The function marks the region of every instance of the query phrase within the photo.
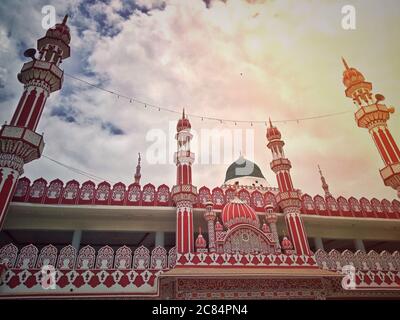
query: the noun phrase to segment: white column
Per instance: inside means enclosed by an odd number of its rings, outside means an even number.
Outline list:
[[[72,240],[72,245],[75,249],[76,247],[77,252],[79,251],[80,245],[82,234],[82,230],[74,230]]]
[[[155,246],[159,246],[164,247],[164,232],[163,232],[159,231],[161,232],[156,232],[155,235]]]
[[[315,249],[317,250],[319,249],[324,250],[324,247],[322,239],[319,237],[315,237],[314,240]]]
[[[359,239],[354,239],[354,244],[356,251],[359,250],[365,252],[366,252],[365,246],[364,245],[363,240]]]

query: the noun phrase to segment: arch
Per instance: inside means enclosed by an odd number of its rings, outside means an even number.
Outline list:
[[[369,201],[369,200],[364,197],[360,199],[360,203],[363,213],[364,217],[376,218],[376,214],[374,210],[374,209]]]
[[[335,216],[340,216],[341,214],[338,204],[335,198],[331,196],[329,196],[325,199],[327,207],[330,214],[328,215]]]
[[[73,269],[75,264],[76,256],[76,249],[71,245],[67,245],[69,246],[63,247],[60,251],[60,252],[57,263],[57,268],[62,269]]]
[[[383,209],[387,217],[388,218],[392,219],[396,219],[397,217],[396,213],[390,201],[386,199],[383,199],[381,202]]]
[[[356,198],[352,197],[350,197],[348,202],[352,212],[353,212],[354,216],[359,217],[363,217],[363,214],[362,209],[360,203]]]
[[[29,190],[31,182],[28,178],[24,177],[20,179],[19,179],[17,184],[16,189],[13,196],[13,201],[18,202],[25,202],[29,193]]]
[[[21,249],[16,263],[15,268],[26,269],[30,269],[34,268],[38,254],[38,250],[37,247],[32,244],[29,244]]]
[[[57,259],[57,255],[58,251],[56,247],[50,244],[41,249],[37,262],[36,266],[37,268],[41,268],[45,265],[50,265],[54,267],[56,266]]]
[[[44,203],[49,204],[59,204],[63,189],[63,182],[59,179],[55,179],[50,182],[45,195]]]
[[[198,207],[203,208],[205,207],[205,203],[209,200],[211,199],[211,194],[210,189],[204,186],[200,188],[198,192]]]
[[[156,194],[155,186],[149,183],[150,184],[146,184],[143,188],[142,195],[142,205],[147,206],[154,206],[155,202],[155,198]]]
[[[80,249],[79,252],[76,263],[76,269],[90,269],[94,268],[95,260],[95,250],[92,246],[87,245],[86,246]]]
[[[7,268],[13,268],[17,259],[18,249],[14,244],[11,243],[4,246],[0,249],[0,264],[5,264]]]
[[[215,209],[222,209],[224,206],[226,202],[224,193],[222,189],[218,187],[217,187],[212,190],[212,200]]]
[[[319,215],[327,216],[329,215],[327,207],[325,200],[322,196],[318,195],[317,194],[314,198],[314,201],[316,212]]]
[[[61,202],[63,204],[76,204],[80,190],[80,186],[78,181],[74,180],[70,180],[72,181],[67,182],[65,187],[62,193],[62,197]]]
[[[275,242],[273,242],[273,239],[269,239],[265,234],[255,227],[248,224],[241,224],[234,227],[228,231],[225,237],[223,242],[224,252],[229,254],[233,254],[237,252],[243,254],[257,254],[261,253],[266,254],[275,254]]]
[[[138,247],[134,252],[133,263],[133,268],[139,270],[149,269],[150,258],[150,254],[148,249],[142,245],[143,246]]]
[[[239,190],[238,194],[238,198],[243,201],[248,205],[251,206],[250,195],[250,194],[246,189],[243,189]]]
[[[274,210],[276,212],[278,212],[278,205],[276,201],[275,195],[271,192],[269,191],[264,194],[264,203],[267,204],[269,202],[273,204]]]
[[[110,204],[113,205],[124,205],[125,201],[126,193],[126,185],[121,182],[117,182],[119,183],[114,184],[111,193],[110,200]]]
[[[114,266],[115,269],[130,269],[132,264],[132,250],[128,247],[124,245],[125,246],[120,247],[116,252]]]
[[[236,190],[232,188],[229,188],[225,190],[225,198],[227,203],[228,203],[232,200],[234,199],[236,192]]]
[[[264,212],[264,199],[262,195],[258,190],[252,192],[250,202],[251,207],[255,209],[255,211],[260,212]]]
[[[307,194],[303,194],[301,198],[302,202],[302,212],[306,214],[315,214],[315,205],[313,200],[311,196]]]
[[[46,192],[47,185],[47,181],[43,178],[39,178],[33,182],[29,190],[29,194],[28,197],[27,202],[32,203],[42,203]]]
[[[114,255],[114,251],[110,246],[106,245],[99,249],[96,260],[96,269],[112,269],[113,265]]]
[[[342,214],[342,216],[348,217],[352,217],[353,216],[353,212],[352,211],[349,203],[345,197],[341,196],[339,198],[338,196],[337,203],[338,205]]]
[[[139,184],[135,183],[134,183],[128,186],[127,198],[126,201],[127,205],[138,206],[141,204],[141,188]]]
[[[151,264],[150,268],[152,269],[161,270],[167,269],[168,264],[167,253],[166,249],[160,246],[157,246],[152,250],[151,255]]]
[[[371,201],[372,208],[373,208],[375,212],[377,217],[380,218],[387,218],[387,216],[380,201],[378,199],[374,198]]]
[[[104,181],[98,185],[96,190],[95,193],[95,204],[101,204],[105,205],[109,204],[110,197],[111,191],[111,186],[108,182]]]
[[[395,198],[392,202],[392,207],[395,213],[397,218],[399,219],[400,217],[400,201],[396,199]]]
[[[169,206],[171,205],[170,200],[170,191],[168,186],[164,184],[161,184],[157,189],[157,205],[160,206]]]
[[[85,182],[82,185],[79,193],[78,204],[93,204],[95,191],[95,184],[93,181],[89,180]]]

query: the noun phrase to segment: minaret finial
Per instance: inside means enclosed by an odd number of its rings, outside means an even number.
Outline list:
[[[272,122],[270,116],[269,119],[270,126],[272,129]]]
[[[67,20],[68,18],[68,14],[66,14],[63,19],[62,24],[62,25],[66,25]]]
[[[182,119],[185,119],[185,108],[183,108]]]
[[[329,186],[326,181],[324,176],[323,175],[322,171],[319,165],[318,164],[318,169],[321,177],[322,187],[325,193],[325,197],[327,197],[331,196],[331,194],[329,190]]]
[[[135,183],[140,184],[141,172],[141,155],[139,151],[138,156],[138,162],[136,168],[136,172],[134,176],[135,180]]]
[[[348,69],[349,71],[349,67],[345,59],[342,57],[342,61],[347,71]]]

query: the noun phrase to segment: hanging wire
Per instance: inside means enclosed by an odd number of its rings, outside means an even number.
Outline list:
[[[99,90],[106,92],[113,95],[117,96],[118,99],[123,98],[130,101],[130,103],[135,102],[144,106],[145,109],[150,108],[155,109],[159,111],[163,111],[172,113],[180,115],[181,111],[170,108],[158,106],[152,104],[141,100],[134,97],[130,97],[120,93],[107,89],[83,79],[79,78],[68,73],[64,72],[64,75],[70,78],[88,85]],[[207,120],[214,121],[221,123],[230,123],[235,125],[239,124],[250,124],[251,126],[254,124],[266,124],[266,120],[256,120],[224,119],[218,118],[195,114],[188,113],[186,114],[192,118],[196,118],[201,119],[201,121]],[[289,119],[281,119],[275,120],[272,122],[276,123],[297,122],[308,120],[327,118],[345,114],[352,112],[351,109],[347,111],[343,111],[332,113],[318,115],[306,117]]]

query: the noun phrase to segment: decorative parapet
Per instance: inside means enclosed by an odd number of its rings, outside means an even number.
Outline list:
[[[81,184],[73,179],[65,184],[58,178],[48,183],[43,177],[32,182],[26,177],[20,179],[17,185],[13,200],[15,202],[70,205],[108,205],[131,206],[174,206],[170,188],[164,184],[157,187],[151,184],[141,185],[134,183],[128,186],[120,182],[112,185],[104,181],[97,185],[92,181],[87,181]],[[347,199],[341,196],[336,199],[332,197],[325,198],[318,195],[313,198],[307,194],[302,194],[301,199],[301,213],[309,215],[334,216],[360,218],[400,219],[400,201],[396,199],[391,202],[387,199],[379,200],[375,198],[369,200],[365,198],[357,199],[353,197]],[[273,203],[275,212],[281,212],[276,194],[270,190],[251,190],[243,188],[237,191],[239,198],[245,202],[258,212],[264,212],[264,207],[267,202]],[[213,200],[215,210],[222,209],[236,191],[232,188],[218,188],[210,189],[204,186],[198,189],[198,194],[195,198],[194,208],[204,208],[209,199]],[[299,196],[296,190],[292,196]],[[191,190],[186,190],[196,193],[197,189]]]
[[[184,254],[178,254],[177,259],[176,267],[229,267],[271,267],[275,268],[284,267],[294,267],[317,268],[318,266],[314,257],[313,256],[299,255],[289,255],[281,254],[277,255],[273,254],[266,255],[262,254],[229,254],[225,253],[221,254],[215,253],[188,253]]]
[[[349,290],[400,290],[400,255],[398,250],[391,254],[384,250],[379,254],[373,250],[367,253],[361,251],[353,252],[346,250],[341,253],[336,250],[332,250],[328,253],[322,250],[318,250],[315,254],[316,261],[319,267],[323,269],[337,272],[347,276],[348,281],[353,281],[353,287],[349,286]]]

